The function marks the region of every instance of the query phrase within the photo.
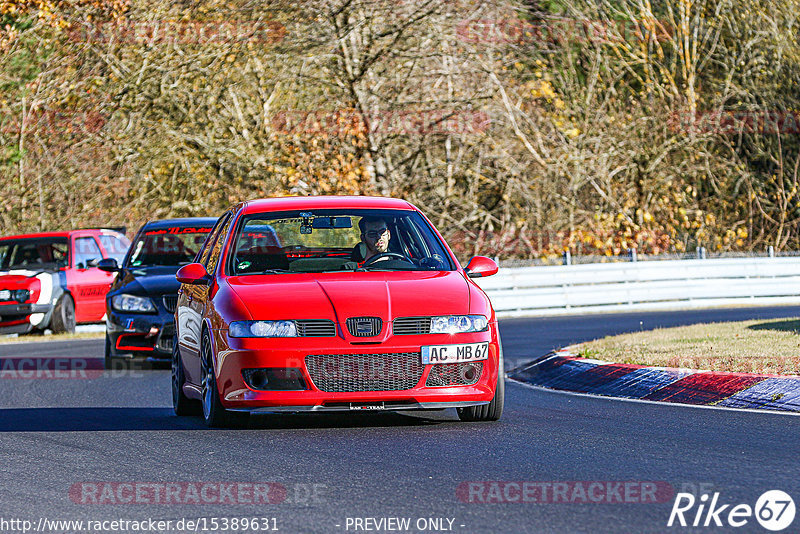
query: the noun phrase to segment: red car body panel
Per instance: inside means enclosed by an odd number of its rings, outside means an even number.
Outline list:
[[[501,370],[501,351],[496,318],[488,297],[466,274],[447,245],[443,246],[456,268],[451,271],[394,271],[307,273],[231,276],[227,271],[233,232],[240,217],[253,213],[324,209],[367,209],[420,211],[404,200],[366,197],[295,197],[262,200],[243,203],[231,209],[231,222],[217,267],[210,286],[182,284],[176,316],[179,353],[186,377],[182,390],[188,398],[201,399],[200,324],[211,336],[216,380],[222,406],[235,410],[267,410],[271,407],[309,407],[334,403],[384,402],[485,404],[493,399]],[[366,391],[326,392],[317,388],[304,362],[308,355],[345,355],[419,353],[423,345],[478,343],[489,342],[488,358],[476,383],[466,386],[425,386],[433,365],[426,365],[421,377],[413,388],[396,391]],[[229,324],[235,320],[278,320],[320,319],[333,321],[337,326],[336,337],[238,338],[228,336]],[[459,315],[485,315],[489,323],[487,331],[453,334],[393,335],[393,319],[400,317]],[[249,388],[241,371],[248,368],[299,368],[309,389],[300,391],[266,391]],[[381,334],[368,338],[352,336],[344,326],[346,318],[369,315],[383,318]],[[195,314],[202,319],[189,329],[183,313]],[[443,240],[431,223],[432,230],[443,245]]]
[[[323,277],[307,274],[289,274],[281,276],[278,284],[274,275],[256,275],[229,277],[226,281],[239,298],[248,303],[265,303],[255,308],[250,307],[251,313],[260,320],[284,319],[285,310],[302,301],[304,307],[295,313],[294,319],[329,319],[342,324],[347,317],[369,314],[381,317],[399,317],[419,315],[421,302],[425,302],[425,315],[468,314],[470,294],[465,277],[456,271],[440,272],[347,273],[330,273]],[[386,323],[380,336],[376,341],[386,341],[389,334]],[[345,341],[360,341],[345,331]],[[436,287],[436,299],[431,299],[431,287]],[[460,311],[454,311],[454,305],[461,307]]]
[[[95,267],[77,264],[81,245],[87,242],[80,238],[90,239],[100,253],[97,259],[111,257],[115,251],[107,250],[99,236],[112,236],[127,243],[127,238],[118,232],[101,229],[89,229],[64,232],[48,232],[0,237],[0,243],[14,240],[60,238],[68,240],[70,265],[48,273],[26,272],[19,274],[20,269],[11,270],[4,274],[0,271],[0,289],[29,289],[32,295],[26,302],[52,308],[63,294],[69,294],[75,302],[75,319],[77,323],[101,322],[105,314],[105,295],[108,291],[114,274],[104,272]],[[31,322],[31,313],[21,319],[16,313],[5,312],[14,319],[8,320],[2,319],[4,312],[10,305],[0,304],[0,332],[5,327]],[[46,302],[39,302],[43,283],[42,276],[48,276]],[[40,329],[46,327],[50,319],[45,311],[46,318],[42,323],[36,323]]]
[[[26,302],[35,302],[38,300],[41,290],[41,282],[39,279],[30,277],[29,276],[9,274],[2,277],[2,289],[15,290],[26,289],[30,291],[30,298]]]

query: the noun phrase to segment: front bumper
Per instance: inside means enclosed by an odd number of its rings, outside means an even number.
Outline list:
[[[451,336],[446,334],[393,336],[386,342],[377,344],[351,343],[339,337],[321,338],[247,339],[229,338],[225,330],[214,331],[218,388],[223,406],[227,409],[256,412],[294,411],[389,410],[434,409],[480,405],[488,403],[493,399],[498,381],[500,355],[496,323],[490,325],[489,331]],[[412,387],[395,390],[363,391],[323,391],[318,387],[306,364],[306,355],[375,355],[388,356],[419,353],[423,345],[475,343],[489,342],[488,360],[484,360],[479,378],[473,384],[465,385],[431,386],[428,380],[434,365],[421,365],[421,374]],[[300,369],[306,390],[257,390],[247,386],[241,370],[254,368]],[[188,386],[183,389],[188,395],[197,397],[198,390]]]
[[[174,318],[171,314],[164,313],[152,314],[127,314],[114,311],[107,311],[106,333],[110,341],[110,356],[117,358],[143,358],[153,361],[167,361],[171,359],[173,338],[175,333]]]
[[[232,411],[245,411],[256,414],[310,412],[328,412],[361,410],[365,411],[380,410],[400,411],[403,410],[436,410],[489,404],[490,401],[478,402],[473,401],[461,402],[404,402],[379,403],[372,404],[382,404],[381,408],[373,408],[369,407],[364,403],[356,403],[355,407],[352,403],[329,404],[325,405],[295,406],[274,406],[270,407],[239,410],[235,409]]]
[[[52,304],[20,303],[14,304],[0,304],[0,334],[11,334],[16,333],[21,334],[28,333],[36,327],[49,324],[49,319],[52,313],[53,308]]]

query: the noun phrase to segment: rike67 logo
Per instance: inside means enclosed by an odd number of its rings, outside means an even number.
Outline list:
[[[728,526],[736,528],[747,525],[753,518],[765,529],[772,531],[781,531],[791,525],[795,517],[796,510],[794,501],[788,494],[780,490],[771,490],[762,494],[757,500],[754,507],[744,503],[734,504],[728,503],[723,505],[720,501],[720,493],[716,492],[709,498],[708,494],[702,494],[698,499],[692,493],[677,493],[670,515],[666,526],[717,527]]]

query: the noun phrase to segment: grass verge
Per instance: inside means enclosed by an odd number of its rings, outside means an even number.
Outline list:
[[[0,336],[0,344],[21,343],[29,343],[55,341],[62,341],[82,339],[101,339],[105,336],[104,332],[80,332],[71,334],[51,334],[45,335],[39,334],[15,336],[4,335]]]
[[[800,374],[800,318],[753,320],[740,322],[714,323],[638,332],[608,337],[583,344],[578,351],[581,356],[620,363],[734,372],[777,374]]]

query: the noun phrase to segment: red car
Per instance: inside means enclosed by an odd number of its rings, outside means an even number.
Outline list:
[[[64,232],[56,232],[0,237],[0,334],[21,333],[49,329],[55,332],[74,332],[76,323],[102,322],[105,314],[105,297],[114,275],[97,269],[97,263],[103,258],[115,258],[121,261],[131,243],[124,235],[116,231],[104,229],[87,229]]]
[[[201,412],[210,427],[241,423],[249,413],[355,410],[405,410],[456,408],[462,421],[495,420],[501,416],[504,398],[502,353],[496,317],[487,295],[470,279],[497,273],[497,265],[486,257],[475,257],[464,270],[430,221],[410,203],[396,199],[361,197],[300,197],[249,201],[229,209],[217,222],[194,262],[178,270],[179,292],[172,370],[173,405],[178,416]]]

